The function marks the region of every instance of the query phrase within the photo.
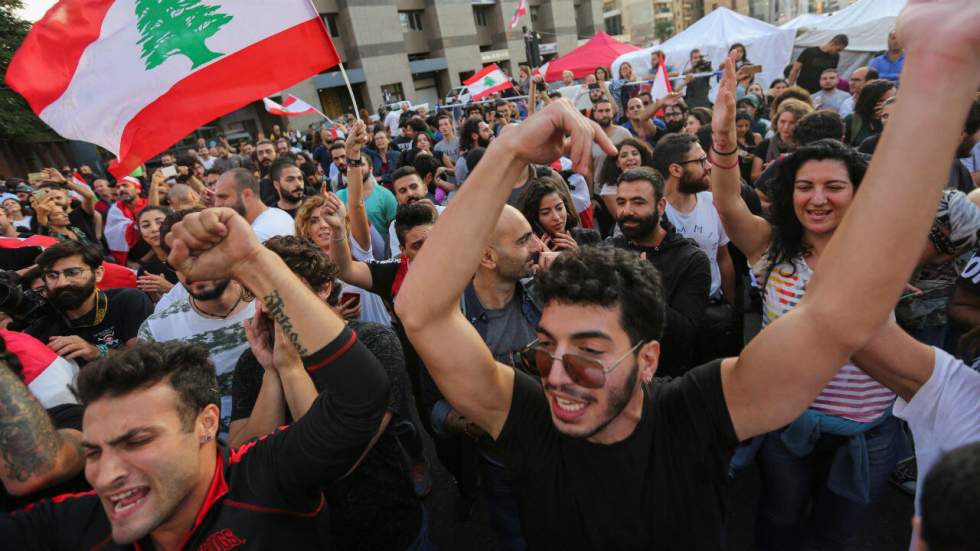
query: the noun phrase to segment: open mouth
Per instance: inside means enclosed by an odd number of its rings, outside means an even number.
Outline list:
[[[111,495],[105,497],[108,502],[107,510],[112,520],[118,521],[126,518],[133,514],[144,502],[149,492],[149,488],[145,486],[141,487],[133,488]]]
[[[586,402],[552,394],[551,399],[552,411],[556,417],[564,421],[571,421],[583,416],[588,405]]]

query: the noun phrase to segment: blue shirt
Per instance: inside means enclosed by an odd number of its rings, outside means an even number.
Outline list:
[[[885,79],[898,83],[899,77],[904,65],[904,51],[894,62],[889,59],[886,53],[876,57],[870,61],[869,66],[877,70],[881,79]]]

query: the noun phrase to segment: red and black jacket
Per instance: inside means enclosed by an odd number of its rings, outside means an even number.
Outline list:
[[[319,387],[332,389],[318,397],[305,416],[294,423],[233,450],[219,450],[219,458],[206,498],[181,549],[212,551],[240,548],[324,549],[325,544],[318,534],[316,518],[324,504],[321,488],[342,477],[354,465],[376,432],[386,408],[389,385],[384,369],[348,328],[330,344],[304,361]],[[116,545],[111,539],[111,527],[98,496],[93,492],[60,496],[34,504],[21,511],[0,514],[0,550],[86,550],[97,551],[153,549],[149,539],[130,545]]]

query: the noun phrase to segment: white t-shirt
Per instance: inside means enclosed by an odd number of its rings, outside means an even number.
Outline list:
[[[165,293],[155,305],[153,314],[156,314],[162,311],[174,302],[181,299],[185,299],[189,296],[184,286],[178,283],[172,287],[169,291]]]
[[[838,114],[843,118],[852,113],[853,113],[855,100],[853,96],[850,96],[842,101],[838,109]]]
[[[216,370],[221,406],[221,436],[226,439],[232,411],[232,381],[234,369],[239,357],[249,346],[245,335],[243,322],[253,317],[255,313],[255,302],[251,302],[244,308],[225,319],[208,318],[197,313],[192,307],[187,297],[173,302],[169,306],[146,319],[139,329],[138,338],[140,342],[164,342],[177,340],[204,346],[208,351]]]
[[[399,134],[399,122],[402,111],[400,110],[393,110],[386,115],[385,121],[385,125],[388,129],[391,137],[397,137]]]
[[[252,222],[252,228],[259,242],[261,243],[274,236],[290,236],[294,235],[295,229],[295,223],[292,217],[287,213],[279,208],[269,207]]]
[[[343,292],[354,292],[360,294],[361,310],[359,318],[362,321],[368,321],[390,326],[391,322],[390,315],[381,297],[362,288],[344,282],[343,287]],[[362,248],[353,237],[350,233],[347,238],[351,248],[351,253],[354,259],[359,261],[366,262],[372,261],[376,259],[371,250],[373,248],[370,243],[367,249]]]
[[[705,191],[696,194],[697,203],[694,209],[688,213],[682,213],[676,209],[668,202],[665,211],[666,216],[680,234],[696,241],[701,249],[709,258],[711,269],[711,277],[710,296],[718,297],[721,290],[721,280],[717,257],[718,248],[727,245],[729,238],[725,232],[716,209],[713,205],[713,196],[711,192]]]
[[[980,440],[980,374],[967,366],[960,360],[940,349],[933,348],[935,356],[935,368],[929,379],[908,402],[899,397],[893,406],[893,415],[908,422],[914,441],[918,473],[916,485],[915,512],[919,512],[922,485],[931,467],[946,453],[961,446]]]

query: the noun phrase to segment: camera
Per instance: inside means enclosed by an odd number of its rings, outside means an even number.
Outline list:
[[[708,72],[712,71],[712,67],[710,61],[706,58],[702,58],[699,62],[694,65],[693,68],[695,72]]]
[[[0,271],[0,311],[10,316],[13,321],[10,326],[11,330],[30,332],[27,328],[44,318],[48,318],[51,308],[45,297],[40,293],[31,289],[25,290],[21,289],[17,283],[19,279],[16,272]]]

